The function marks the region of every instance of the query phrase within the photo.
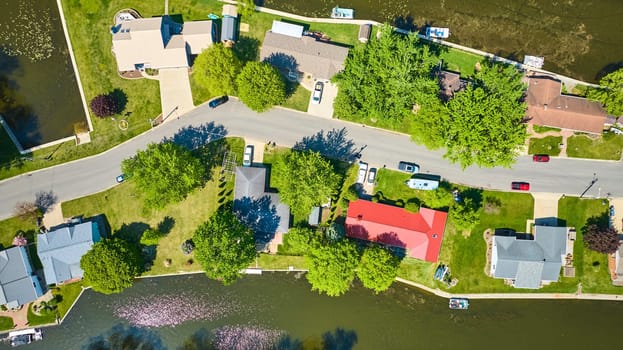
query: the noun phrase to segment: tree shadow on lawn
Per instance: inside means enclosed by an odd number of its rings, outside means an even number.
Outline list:
[[[165,216],[162,221],[158,223],[157,227],[157,231],[158,231],[165,235],[169,233],[171,231],[175,224],[175,220],[174,218],[169,216]]]
[[[333,129],[326,132],[322,130],[311,136],[305,136],[302,140],[295,143],[292,150],[305,151],[312,151],[317,152],[328,158],[352,163],[359,158],[361,152],[365,146],[358,150],[356,149],[354,141],[351,139],[347,138],[348,133],[345,127],[341,129]]]
[[[143,222],[133,222],[129,224],[124,223],[119,229],[114,232],[113,238],[117,238],[122,239],[130,243],[139,245],[140,241],[142,235],[146,230],[150,228],[150,226]]]
[[[239,60],[243,63],[257,60],[259,56],[260,41],[256,38],[245,36],[240,36],[233,49],[234,53]]]

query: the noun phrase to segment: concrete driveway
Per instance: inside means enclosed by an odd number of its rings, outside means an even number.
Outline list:
[[[623,232],[623,198],[615,198],[610,200],[610,205],[614,206],[615,214],[615,216],[610,218],[611,221],[614,229],[615,228],[618,232]]]
[[[562,194],[550,193],[543,193],[533,192],[532,195],[534,199],[534,216],[535,224],[539,225],[556,226],[558,222],[557,218],[558,210],[558,202]]]
[[[320,80],[324,83],[324,87],[322,96],[319,104],[315,104],[312,102],[313,90],[314,86],[312,86],[312,95],[310,98],[307,112],[311,115],[329,119],[333,118],[333,102],[336,96],[338,91],[337,86],[331,83],[330,81]]]
[[[160,69],[158,76],[160,88],[160,94],[163,117],[166,122],[193,109],[194,107],[187,68],[174,68]]]

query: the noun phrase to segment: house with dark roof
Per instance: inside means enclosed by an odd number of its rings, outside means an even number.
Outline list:
[[[603,132],[607,114],[600,103],[588,100],[584,98],[562,94],[562,86],[561,82],[549,76],[545,76],[533,75],[528,77],[528,84],[526,100],[527,106],[527,115],[528,123],[541,126],[553,127],[557,128],[596,134],[600,134]]]
[[[567,227],[535,226],[534,239],[527,239],[519,238],[516,234],[506,235],[494,235],[492,239],[490,275],[496,278],[510,280],[515,288],[539,289],[541,285],[558,281],[560,273],[566,254],[566,244],[569,231]]]
[[[99,228],[96,222],[85,222],[75,225],[63,226],[49,232],[37,235],[37,253],[41,261],[44,268],[44,275],[47,284],[61,284],[69,280],[80,279],[83,277],[83,271],[80,266],[80,259],[90,250],[93,245],[101,240]]]
[[[456,92],[463,91],[467,86],[467,81],[460,78],[460,75],[449,71],[439,70],[437,73],[438,84],[440,88],[440,98],[446,101],[450,100]]]
[[[22,246],[18,246],[0,251],[0,305],[6,305],[7,308],[16,308],[20,306],[34,301],[43,295],[43,291],[38,279],[33,271],[26,248]]]
[[[296,34],[284,31],[278,32],[271,30],[266,33],[260,52],[260,60],[267,62],[276,67],[290,74],[311,74],[313,79],[324,80],[329,80],[337,73],[344,69],[344,62],[348,56],[349,48],[340,46],[325,41],[317,40],[312,36],[298,35],[299,31],[297,29]],[[278,29],[284,26],[277,26]],[[290,29],[291,25],[286,28]]]
[[[444,234],[447,217],[447,213],[422,207],[416,214],[401,208],[379,203],[372,202],[359,199],[349,203],[346,221],[346,234],[350,237],[383,244],[395,248],[404,249],[408,257],[414,258],[431,262],[437,262]]]
[[[236,167],[233,209],[239,219],[253,230],[258,246],[268,243],[277,233],[287,233],[290,223],[290,211],[289,206],[281,202],[279,194],[266,191],[267,187],[266,167]]]

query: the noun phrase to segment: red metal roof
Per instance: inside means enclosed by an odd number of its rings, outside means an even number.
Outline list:
[[[431,262],[437,261],[444,233],[447,213],[422,207],[418,213],[412,213],[398,207],[362,200],[350,202],[346,220],[346,230],[349,237],[382,243],[390,246],[406,248],[407,256]]]

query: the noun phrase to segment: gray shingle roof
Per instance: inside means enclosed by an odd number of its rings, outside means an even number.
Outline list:
[[[0,252],[0,304],[7,304],[8,307],[13,308],[33,301],[43,294],[36,276],[33,276],[32,269],[25,247],[13,247]]]
[[[98,226],[95,222],[85,222],[80,224],[72,226],[62,227],[44,234],[38,234],[37,239],[37,252],[44,267],[44,273],[47,284],[57,284],[75,278],[82,278],[84,272],[80,267],[80,259],[96,242],[100,241],[100,234]]]
[[[322,41],[318,41],[311,37],[307,36],[300,38],[274,33],[270,31],[266,33],[263,44],[260,50],[260,60],[269,62],[276,66],[289,69],[295,69],[301,72],[309,73],[318,79],[329,79],[338,72],[344,69],[344,62],[348,55],[349,49]]]
[[[537,289],[542,281],[558,281],[566,246],[567,227],[534,226],[536,231],[534,240],[528,240],[518,239],[514,236],[493,236],[492,266],[494,278],[515,279],[515,287]]]
[[[248,210],[253,208],[240,208],[241,205],[249,203],[248,199],[259,201],[266,197],[270,199],[270,210],[274,209],[274,213],[277,217],[279,221],[274,225],[266,225],[276,232],[262,232],[272,234],[279,232],[283,233],[287,232],[289,228],[290,214],[289,206],[281,202],[278,193],[269,193],[265,191],[266,181],[266,169],[262,167],[237,167],[234,194],[234,211],[244,211],[247,217],[262,217],[262,215],[249,215]]]

